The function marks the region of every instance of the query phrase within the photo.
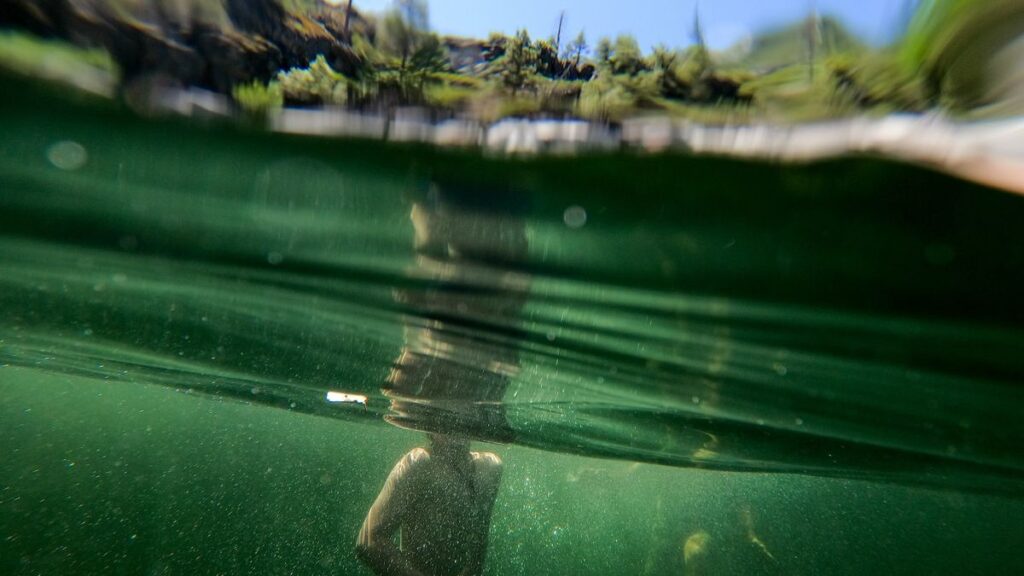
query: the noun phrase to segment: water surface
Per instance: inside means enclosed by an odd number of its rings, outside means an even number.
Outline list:
[[[1024,198],[883,159],[851,157],[801,166],[677,155],[604,154],[518,159],[371,141],[314,139],[135,117],[111,105],[73,99],[30,85],[2,91],[0,144],[0,437],[8,451],[0,471],[0,565],[4,573],[359,573],[353,547],[359,525],[394,462],[433,429],[469,436],[507,465],[491,524],[487,574],[682,573],[686,538],[705,531],[720,554],[719,570],[794,573],[1011,573],[1024,567],[1022,425]],[[738,552],[753,532],[774,560]],[[366,403],[329,402],[330,391],[366,396]]]

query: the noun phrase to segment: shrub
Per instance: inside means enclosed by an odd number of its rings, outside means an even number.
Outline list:
[[[577,105],[577,113],[584,118],[602,121],[620,120],[633,112],[637,104],[637,98],[622,84],[603,77],[600,77],[584,84]]]
[[[344,76],[332,69],[321,54],[305,69],[293,68],[287,72],[278,73],[277,81],[286,101],[302,104],[324,104],[343,105],[347,102],[348,83]]]
[[[273,82],[265,84],[255,81],[251,83],[238,85],[232,88],[232,97],[242,111],[248,115],[258,118],[266,117],[269,113],[282,107],[284,100],[283,92],[279,83]]]
[[[847,56],[832,57],[826,62],[826,66],[835,84],[836,95],[850,99],[860,107],[880,107],[885,111],[897,110],[908,111],[923,111],[929,107],[929,100],[926,88],[921,76],[909,73],[893,55],[885,54],[877,54],[857,59]]]
[[[460,85],[444,83],[438,84],[434,83],[425,87],[424,92],[424,100],[428,105],[443,108],[462,108],[468,105],[469,101],[477,94],[477,89]]]
[[[108,53],[101,49],[85,49],[57,40],[49,40],[22,33],[0,31],[0,69],[7,69],[20,74],[53,80],[95,92],[111,94],[120,75],[117,65]]]

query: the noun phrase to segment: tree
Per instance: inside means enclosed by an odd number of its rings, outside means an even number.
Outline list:
[[[668,90],[677,96],[681,96],[693,101],[706,101],[710,96],[709,81],[714,73],[713,66],[700,17],[699,4],[695,6],[692,32],[692,37],[694,44],[690,49],[683,62],[675,68],[672,75],[662,75],[661,90]]]
[[[527,85],[536,69],[538,55],[536,47],[532,43],[526,30],[520,30],[517,34],[507,40],[504,55],[496,62],[499,74],[504,85],[512,90],[514,95]]]
[[[706,51],[707,49],[707,44],[700,18],[699,7],[699,3],[695,6],[694,13],[694,19],[692,31],[691,33],[693,42],[700,48]]]
[[[613,52],[613,48],[610,39],[606,37],[602,37],[599,41],[596,50],[595,56],[599,65],[608,65],[610,64]]]
[[[643,58],[642,53],[636,40],[632,35],[619,35],[616,39],[610,60],[612,68],[614,74],[627,74],[633,76],[646,69],[647,65]]]
[[[808,49],[808,64],[809,78],[813,83],[814,77],[814,69],[816,58],[816,51],[820,38],[820,23],[816,8],[812,8],[811,14],[808,17],[806,23],[806,37]]]
[[[405,70],[410,58],[419,47],[427,36],[428,22],[428,10],[425,0],[396,0],[393,8],[383,15],[378,24],[378,44],[382,50],[400,60],[400,70]]]
[[[568,43],[563,54],[563,58],[566,60],[572,59],[574,68],[578,69],[582,57],[589,49],[584,32],[581,30],[577,37]]]
[[[410,58],[410,67],[417,71],[428,72],[441,72],[450,70],[450,63],[445,49],[437,35],[432,33],[427,33],[423,37],[419,45]]]
[[[536,60],[535,71],[539,74],[551,78],[559,77],[564,73],[565,65],[561,60],[553,41],[549,40],[538,40],[533,43],[533,47],[536,53]]]
[[[554,41],[554,46],[556,53],[561,49],[561,36],[563,28],[565,17],[565,12],[564,10],[560,13],[556,35]]]
[[[695,8],[692,35],[693,40],[696,46],[695,56],[697,60],[698,67],[702,70],[710,69],[710,55],[707,46],[706,40],[700,18],[699,7],[699,3]]]
[[[346,9],[344,17],[343,26],[343,37],[347,42],[351,43],[351,39],[349,31],[350,27],[350,23],[353,10],[353,0],[349,0]]]
[[[681,97],[685,95],[685,88],[680,81],[675,71],[678,54],[664,45],[659,45],[654,48],[651,58],[656,76],[659,93],[663,96],[670,97]]]

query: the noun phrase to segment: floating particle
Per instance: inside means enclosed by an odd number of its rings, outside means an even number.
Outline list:
[[[566,208],[563,214],[563,221],[568,227],[576,229],[583,227],[587,221],[587,212],[581,206],[573,205]]]
[[[88,159],[88,154],[84,146],[74,141],[66,140],[54,143],[46,150],[46,156],[50,163],[59,169],[69,171],[77,170],[83,167],[86,163]]]

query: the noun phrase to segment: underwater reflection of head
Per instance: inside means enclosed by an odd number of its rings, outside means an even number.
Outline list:
[[[525,200],[516,193],[444,188],[432,183],[415,195],[409,216],[414,228],[415,265],[407,272],[412,281],[394,293],[396,301],[407,306],[405,345],[388,378],[384,393],[392,400],[391,413],[385,418],[394,425],[423,431],[498,441],[509,441],[512,433],[505,417],[502,401],[510,378],[516,371],[518,356],[508,337],[515,335],[526,291],[525,275],[512,269],[526,254],[527,245],[524,220]],[[502,338],[495,343],[494,332],[500,332]]]
[[[512,190],[466,188],[454,186],[441,187],[434,182],[417,188],[412,197],[410,216],[414,230],[414,247],[418,255],[431,257],[446,261],[470,262],[475,261],[491,264],[508,264],[521,261],[527,250],[524,218],[530,205],[524,193]]]

